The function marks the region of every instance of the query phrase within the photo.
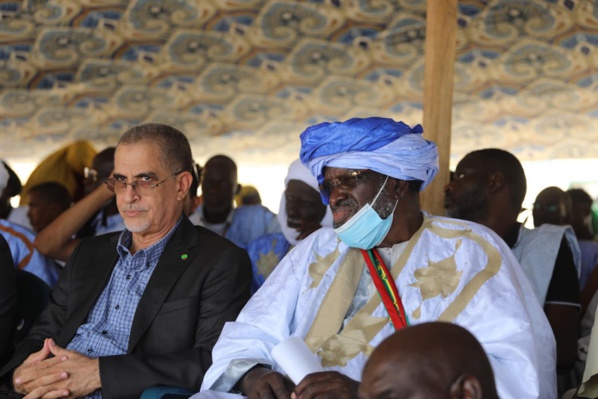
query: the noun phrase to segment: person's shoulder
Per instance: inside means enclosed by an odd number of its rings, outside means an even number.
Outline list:
[[[293,248],[292,252],[303,255],[310,253],[315,253],[321,256],[325,255],[337,249],[348,249],[347,245],[343,243],[331,227],[322,227],[297,243],[297,245]]]
[[[0,231],[15,236],[21,236],[31,241],[35,240],[35,233],[31,230],[26,227],[16,223],[9,221],[5,219],[0,219],[0,224],[1,227]]]
[[[584,251],[585,251],[589,253],[597,253],[598,255],[598,241],[594,240],[578,240],[579,247]]]
[[[439,229],[453,231],[450,235],[455,237],[456,233],[459,237],[468,238],[468,241],[474,241],[481,245],[484,242],[488,243],[502,251],[506,251],[508,248],[504,241],[498,234],[488,227],[475,222],[459,219],[440,216],[427,216],[426,219],[429,224],[429,229],[433,234],[436,229],[438,237],[447,237],[447,234],[440,231]]]
[[[196,231],[198,235],[197,238],[199,245],[203,245],[215,249],[224,249],[228,248],[232,249],[237,248],[243,249],[241,247],[234,243],[230,240],[216,233],[205,227],[198,225],[192,225],[194,230]]]
[[[564,225],[543,224],[533,229],[522,227],[522,242],[532,243],[533,242],[542,242],[544,243],[553,242],[557,243],[562,241],[564,236],[571,241],[575,241],[577,243],[574,233],[571,227],[572,226]]]
[[[434,226],[441,227],[447,229],[454,230],[458,230],[468,232],[472,232],[484,235],[489,235],[496,236],[496,234],[489,228],[481,224],[474,222],[460,219],[452,218],[441,216],[427,216],[426,219]]]
[[[126,227],[124,223],[124,220],[120,214],[118,213],[106,216],[105,221],[107,223],[103,224],[101,221],[103,218],[103,211],[101,210],[96,216],[94,223],[94,234],[98,235],[115,232],[119,232],[125,229]]]
[[[279,242],[286,241],[286,239],[282,233],[278,232],[276,233],[271,233],[265,234],[249,242],[246,247],[248,251],[255,248],[262,248],[263,246],[270,245],[273,241]]]
[[[254,205],[243,205],[235,208],[235,213],[234,217],[262,216],[276,216],[273,212],[263,205],[259,204]]]
[[[572,231],[572,227],[568,225],[560,225],[548,224],[546,223],[532,229],[525,228],[524,226],[524,230],[528,230],[534,233],[529,234],[553,234],[562,235],[566,232],[570,230]]]
[[[33,231],[33,227],[32,227],[28,216],[27,215],[29,209],[29,205],[22,205],[18,207],[13,209],[10,213],[7,219],[9,221],[25,227],[32,231]]]

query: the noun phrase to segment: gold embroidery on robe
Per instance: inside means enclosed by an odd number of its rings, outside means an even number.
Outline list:
[[[418,281],[409,285],[413,287],[418,287],[422,296],[422,300],[417,308],[411,315],[414,319],[419,319],[421,315],[421,306],[425,300],[440,295],[445,298],[455,291],[461,279],[462,271],[457,271],[457,266],[454,257],[461,244],[462,240],[458,240],[453,255],[436,263],[428,259],[428,267],[417,268],[413,274]]]
[[[277,241],[278,240],[274,239],[271,244],[270,252],[264,253],[260,252],[259,257],[256,262],[256,266],[258,270],[258,272],[266,278],[270,275],[273,270],[278,264],[281,261],[278,255],[274,253],[273,249],[276,245]]]
[[[389,321],[388,317],[377,317],[362,313],[358,313],[340,334],[336,334],[320,340],[315,347],[319,347],[316,353],[322,360],[322,366],[326,367],[339,366],[344,367],[352,359],[362,352],[368,357],[374,349],[369,343],[373,338]]]
[[[309,288],[316,288],[320,283],[322,278],[327,271],[338,258],[340,254],[338,247],[338,241],[337,245],[334,251],[323,257],[316,253],[315,254],[316,260],[310,264],[308,268],[310,276],[313,280]]]
[[[347,323],[345,328],[341,330],[346,311],[339,316],[339,301],[347,301],[348,293],[353,292],[348,299],[351,303],[365,262],[357,249],[349,249],[337,272],[332,284],[322,302],[310,329],[304,340],[312,351],[320,356],[324,367],[344,366],[361,352],[369,356],[374,348],[368,343],[390,322],[388,317],[377,317],[371,315],[382,302],[376,292],[361,309]],[[409,241],[390,271],[396,282],[424,231],[446,239],[454,239],[465,237],[477,243],[487,255],[488,263],[482,270],[474,275],[465,285],[437,320],[452,322],[467,305],[481,286],[499,270],[502,260],[499,251],[480,236],[473,233],[470,229],[458,230],[442,228],[434,224],[434,219],[425,217],[422,225]],[[447,289],[455,291],[453,278],[448,278]],[[454,254],[448,259],[453,259],[460,246],[458,243]],[[327,271],[331,264],[326,264]],[[437,295],[442,295],[442,288]],[[327,257],[321,259],[332,260]],[[347,309],[350,304],[345,303]],[[460,277],[462,271],[458,271]]]

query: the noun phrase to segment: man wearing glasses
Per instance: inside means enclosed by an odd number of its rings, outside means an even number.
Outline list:
[[[125,231],[83,239],[72,254],[47,308],[0,374],[11,376],[14,390],[30,398],[49,397],[138,398],[146,388],[155,385],[173,385],[188,389],[198,389],[211,359],[211,351],[225,322],[234,319],[248,298],[251,278],[251,265],[246,252],[205,228],[194,226],[183,213],[183,201],[192,182],[192,156],[187,138],[175,128],[159,124],[147,124],[134,127],[123,134],[116,148],[113,176],[104,183],[116,196],[116,201],[126,227]]]
[[[322,201],[330,205],[333,215],[333,228],[323,227],[303,240],[283,259],[233,323],[227,323],[213,352],[214,363],[204,378],[202,390],[216,391],[196,395],[212,397],[220,392],[239,393],[253,398],[356,398],[363,366],[375,347],[395,331],[413,324],[439,320],[458,324],[469,330],[482,344],[494,369],[500,398],[555,398],[555,342],[550,327],[521,270],[506,244],[487,228],[470,222],[428,215],[419,208],[419,192],[431,182],[438,170],[438,154],[435,144],[423,138],[421,126],[411,127],[391,119],[373,117],[314,125],[301,134],[301,160],[318,180]],[[325,371],[309,374],[295,385],[284,376],[285,371],[273,359],[270,353],[275,346],[290,337],[300,337],[317,357]]]

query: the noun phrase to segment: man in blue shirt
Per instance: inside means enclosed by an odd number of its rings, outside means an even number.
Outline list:
[[[196,224],[204,226],[240,246],[245,247],[246,244],[262,235],[281,231],[275,214],[261,204],[234,207],[234,196],[240,191],[240,186],[237,181],[237,166],[232,159],[224,155],[217,155],[210,158],[206,163],[202,175],[201,183],[203,202],[195,211],[199,216],[199,220]]]
[[[192,156],[187,138],[175,128],[159,124],[147,124],[130,128],[120,139],[116,149],[114,173],[105,183],[116,195],[116,201],[126,227],[124,231],[83,239],[72,254],[51,296],[50,303],[8,364],[0,371],[0,375],[11,375],[14,390],[31,398],[50,397],[138,398],[145,389],[154,385],[174,385],[189,389],[198,389],[211,362],[211,351],[225,322],[234,320],[249,297],[251,265],[246,252],[206,229],[194,226],[183,214],[183,203],[192,181]]]

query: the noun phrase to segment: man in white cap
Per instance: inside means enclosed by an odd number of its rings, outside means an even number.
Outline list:
[[[282,229],[282,233],[272,233],[264,235],[252,241],[247,245],[246,249],[252,261],[253,270],[252,293],[257,290],[284,256],[300,241],[323,226],[332,227],[332,214],[329,207],[321,202],[318,190],[318,183],[305,166],[297,159],[291,163],[285,181],[285,190],[282,194],[277,219]]]
[[[28,271],[36,275],[44,281],[52,288],[58,280],[59,268],[53,260],[42,255],[34,248],[33,243],[35,235],[32,231],[22,226],[4,219],[0,219],[0,233],[8,243],[10,249],[15,267]],[[0,195],[8,184],[9,174],[4,164],[0,161]]]
[[[474,223],[441,217],[427,216],[419,207],[419,192],[431,182],[438,170],[438,154],[435,144],[423,138],[421,126],[411,127],[387,118],[372,117],[312,126],[301,134],[301,159],[318,181],[323,202],[332,208],[334,229],[322,228],[302,241],[286,256],[244,308],[235,322],[226,324],[213,352],[213,364],[204,378],[202,390],[240,393],[251,398],[287,398],[291,395],[301,399],[320,397],[356,398],[363,367],[376,346],[395,331],[409,325],[438,320],[462,325],[478,339],[490,359],[500,398],[556,398],[555,341],[546,318],[509,248],[490,230]],[[325,371],[309,374],[295,386],[283,375],[284,371],[269,354],[274,346],[290,337],[300,337],[318,357]]]

